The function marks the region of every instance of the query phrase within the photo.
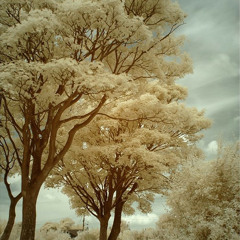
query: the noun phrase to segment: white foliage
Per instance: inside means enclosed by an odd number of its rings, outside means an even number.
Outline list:
[[[172,190],[169,194],[168,203],[171,208],[170,212],[161,217],[158,224],[160,232],[165,236],[165,239],[200,239],[240,239],[239,234],[239,213],[240,191],[240,183],[239,176],[240,172],[239,163],[239,146],[237,145],[225,147],[220,146],[218,150],[218,157],[215,161],[195,163],[195,166],[188,165],[179,172],[173,182],[172,186]]]
[[[78,226],[80,225],[75,225],[75,223],[72,219],[68,218],[65,218],[59,221],[59,223],[53,222],[48,222],[43,225],[40,230],[36,232],[36,240],[40,240],[44,239],[49,240],[70,240],[71,238],[69,232],[68,234],[68,230],[73,230],[71,229],[79,230],[78,234],[79,233],[82,231],[82,227]]]

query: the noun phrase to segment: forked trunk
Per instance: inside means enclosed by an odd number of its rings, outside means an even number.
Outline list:
[[[114,219],[110,235],[109,236],[108,240],[117,240],[119,234],[121,229],[121,221],[122,213],[124,202],[121,202],[117,204],[115,208]]]
[[[28,192],[24,197],[23,195],[23,201],[22,220],[22,228],[21,233],[20,240],[34,240],[35,236],[36,220],[36,205],[38,193],[32,194],[30,193],[32,192]]]
[[[100,224],[100,229],[99,240],[107,240],[107,233],[108,225],[109,217],[104,217],[100,219],[99,218]]]
[[[17,203],[21,197],[20,196],[20,195],[15,198],[11,199],[11,201],[9,211],[9,216],[7,224],[1,237],[0,240],[8,240],[11,234],[13,226],[14,226],[16,214],[15,210]]]

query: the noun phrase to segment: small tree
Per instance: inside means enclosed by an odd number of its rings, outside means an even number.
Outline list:
[[[9,181],[9,178],[17,172],[18,172],[18,167],[16,161],[19,160],[19,153],[17,143],[11,137],[9,140],[8,135],[6,131],[10,131],[7,125],[2,125],[7,123],[2,123],[1,127],[5,129],[5,133],[3,130],[0,136],[0,173],[7,190],[8,195],[10,200],[9,215],[7,223],[6,223],[4,231],[1,233],[2,235],[0,239],[3,240],[8,240],[9,238],[14,225],[16,214],[15,209],[18,202],[21,198],[22,196],[21,192],[15,196],[13,195]]]
[[[197,239],[201,240],[208,239],[239,239],[240,230],[239,225],[240,220],[239,215],[240,190],[239,145],[237,144],[229,147],[220,147],[217,160],[211,161],[201,161],[193,166],[189,165],[182,169],[176,176],[172,184],[172,189],[169,195],[167,203],[171,208],[170,212],[161,217],[158,223],[158,226],[161,234],[164,235],[164,239]]]

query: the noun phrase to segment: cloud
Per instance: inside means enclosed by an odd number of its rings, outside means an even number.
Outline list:
[[[208,145],[206,151],[210,154],[217,154],[218,149],[218,145],[217,141],[213,140],[215,141],[211,141]]]
[[[62,194],[59,189],[47,189],[43,187],[42,187],[39,196],[40,194],[40,197],[38,203],[39,204],[44,204],[46,202],[61,202],[65,200],[65,195]]]
[[[10,199],[9,199],[5,184],[2,181],[0,184],[0,212],[2,216],[0,217],[6,219],[8,216],[8,210],[10,203]],[[9,178],[8,182],[10,183],[10,187],[13,195],[15,196],[20,193],[21,188],[21,184],[20,179],[22,178],[18,175],[15,176],[10,178]],[[20,206],[20,203],[19,204]]]
[[[236,107],[236,108],[238,107],[238,103],[239,97],[237,96],[230,96],[232,97],[220,99],[217,101],[210,102],[208,106],[207,107],[209,114],[207,115],[214,115],[214,114],[219,112],[225,109],[224,114],[226,114],[226,110],[229,109]],[[233,112],[230,116],[231,116],[233,120],[234,119],[238,116],[235,117],[232,117],[233,113],[234,114]]]
[[[0,211],[1,213],[4,212],[5,208],[6,210],[6,205],[8,205],[10,201],[9,200],[9,199],[6,188],[4,184],[4,183],[1,182],[0,185]]]
[[[199,109],[205,109],[206,116],[213,121],[211,128],[203,131],[205,136],[198,144],[200,148],[204,150],[207,158],[213,158],[216,151],[216,139],[221,139],[226,142],[231,141],[236,141],[239,137],[239,111],[240,107],[239,88],[239,31],[238,27],[239,17],[239,1],[231,1],[219,0],[217,4],[215,2],[206,0],[198,1],[179,0],[179,4],[188,15],[186,22],[179,30],[179,34],[185,34],[187,41],[184,48],[191,56],[193,60],[194,73],[180,80],[179,83],[187,87],[189,91],[189,95],[186,101],[187,105],[196,107]]]
[[[240,116],[238,116],[234,118],[234,122],[240,122]]]
[[[193,57],[194,73],[180,80],[180,84],[186,86],[189,91],[189,95],[186,101],[187,105],[206,110],[206,116],[213,120],[212,127],[206,131],[204,131],[205,135],[204,142],[208,143],[220,137],[227,141],[230,140],[235,141],[239,136],[239,130],[238,121],[234,120],[239,118],[239,56],[238,52],[239,48],[239,31],[238,27],[239,15],[238,11],[239,1],[231,1],[219,0],[217,4],[207,0],[197,1],[179,0],[180,5],[187,14],[186,25],[179,29],[179,34],[184,34],[187,38],[187,43],[184,49]],[[207,149],[207,143],[204,148]]]
[[[197,76],[199,80],[197,85],[193,85],[196,87],[202,87],[209,84],[210,82],[214,82],[216,85],[218,81],[222,81],[224,79],[225,83],[229,82],[230,79],[233,79],[239,75],[238,66],[237,62],[236,62],[228,55],[224,53],[221,52],[213,56],[207,57],[201,62],[197,62],[194,66],[194,75],[198,75]]]
[[[153,223],[157,221],[159,217],[159,216],[153,213],[148,213],[150,214],[144,214],[146,215],[140,214],[136,214],[129,216],[127,216],[123,217],[123,220],[127,222],[131,225],[131,224],[138,225],[148,225]]]

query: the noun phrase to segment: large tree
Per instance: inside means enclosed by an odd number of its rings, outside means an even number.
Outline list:
[[[34,0],[0,0],[0,63],[0,91],[2,103],[1,110],[1,122],[10,128],[8,137],[20,141],[21,151],[17,148],[13,149],[19,154],[17,159],[21,176],[21,191],[23,198],[22,225],[21,240],[34,240],[36,216],[36,204],[39,191],[52,168],[64,157],[71,145],[75,134],[89,124],[100,110],[104,114],[103,106],[119,99],[123,102],[132,98],[140,97],[144,92],[147,85],[151,84],[150,78],[156,80],[156,97],[160,88],[165,90],[160,93],[168,96],[169,90],[171,98],[164,100],[170,103],[173,99],[177,101],[184,98],[186,94],[184,89],[175,85],[175,80],[191,71],[191,62],[188,56],[180,51],[183,41],[183,37],[177,37],[172,34],[183,22],[185,16],[177,4],[167,0],[162,1],[154,0],[128,0],[124,1],[118,0],[75,1],[71,0],[42,1]],[[120,118],[121,112],[113,117]],[[135,100],[135,110],[139,105]],[[155,111],[147,114],[155,115]],[[61,132],[66,133],[62,138]]]

